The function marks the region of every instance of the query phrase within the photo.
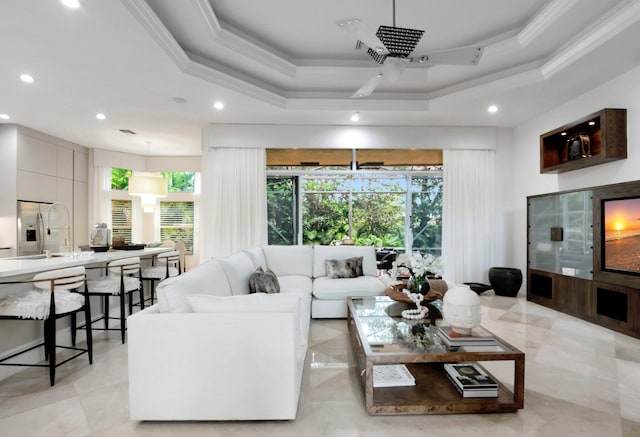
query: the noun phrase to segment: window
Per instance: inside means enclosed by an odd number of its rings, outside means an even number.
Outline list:
[[[131,169],[112,168],[111,187],[112,190],[128,190],[128,180],[132,173]]]
[[[345,163],[344,151],[337,157],[318,154],[315,150],[296,151],[267,154],[269,162],[267,184],[268,244],[332,244],[348,236],[358,245],[374,245],[441,255],[442,207],[442,152],[430,150],[408,151],[401,150],[351,151],[352,163],[349,169],[334,167]]]
[[[193,253],[193,235],[194,203],[189,201],[171,201],[169,202],[160,202],[160,239],[163,241],[169,239],[175,242],[181,241],[185,244],[186,252]]]
[[[112,241],[122,240],[126,243],[131,243],[132,239],[131,200],[111,200],[112,211],[111,215],[112,219]]]
[[[297,182],[297,178],[293,177],[273,177],[267,179],[268,231],[268,238],[269,244],[278,245],[295,245],[297,241],[297,229],[296,225],[297,207],[296,200]]]
[[[168,181],[168,192],[177,192],[192,193],[194,192],[195,176],[195,172],[161,172],[162,176]]]

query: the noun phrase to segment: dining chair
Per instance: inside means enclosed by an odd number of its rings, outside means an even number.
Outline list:
[[[1,285],[16,285],[27,284],[34,288],[29,290],[17,291],[0,299],[0,319],[23,321],[41,320],[44,324],[44,330],[43,341],[24,350],[12,354],[0,360],[0,365],[18,366],[48,367],[51,387],[55,384],[55,372],[57,367],[86,353],[91,365],[93,356],[91,323],[85,323],[86,339],[86,348],[76,347],[77,313],[84,313],[85,320],[90,320],[90,302],[87,291],[86,271],[84,267],[80,266],[43,272],[36,275],[30,280],[2,282]],[[69,316],[71,325],[71,346],[59,345],[56,341],[57,331],[56,327],[57,319]],[[40,347],[44,345],[44,356],[48,363],[29,363],[5,362],[20,355]],[[65,358],[61,362],[56,362],[57,349],[65,349],[75,351],[72,355]]]
[[[88,280],[87,285],[89,296],[99,296],[103,297],[103,313],[101,317],[91,322],[94,323],[104,320],[104,328],[99,328],[93,327],[93,330],[119,330],[121,333],[121,338],[123,345],[125,341],[126,321],[125,300],[128,300],[128,304],[129,316],[133,312],[133,292],[138,291],[141,304],[144,299],[141,281],[141,262],[139,257],[132,257],[123,259],[111,261],[99,269],[104,269],[105,274],[96,280]],[[119,305],[119,317],[111,317],[109,314],[109,302],[111,298],[118,295]],[[119,320],[120,324],[118,328],[109,328],[109,319]]]
[[[153,256],[151,262],[151,266],[149,267],[142,268],[141,277],[142,280],[148,280],[150,285],[150,297],[147,299],[153,304],[155,300],[155,295],[154,290],[156,281],[161,281],[169,277],[179,275],[181,272],[181,264],[180,253],[174,249],[173,251],[163,252]],[[141,307],[144,308],[144,302]]]

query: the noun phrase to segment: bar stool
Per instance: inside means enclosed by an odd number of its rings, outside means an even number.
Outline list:
[[[150,297],[149,299],[152,305],[155,299],[154,293],[155,281],[161,281],[169,277],[179,275],[181,272],[181,268],[180,253],[176,250],[160,253],[152,257],[152,266],[142,269],[141,278],[143,280],[149,280],[150,286]],[[144,308],[144,301],[142,304],[142,308]]]
[[[92,365],[92,339],[91,324],[85,324],[87,345],[86,349],[76,347],[76,316],[78,312],[84,312],[85,320],[90,320],[90,303],[87,292],[85,267],[74,267],[45,272],[35,275],[32,280],[4,282],[0,284],[32,284],[35,289],[4,297],[0,299],[0,319],[21,320],[44,320],[44,341],[25,350],[13,354],[0,360],[0,365],[19,366],[48,367],[51,387],[55,382],[55,370],[59,366],[87,352],[89,361]],[[71,322],[71,333],[72,347],[56,345],[56,321],[60,318],[70,316]],[[5,361],[35,349],[44,345],[45,359],[48,359],[48,364],[6,363]],[[73,350],[77,353],[56,364],[56,352],[58,348]]]
[[[125,309],[125,298],[128,298],[128,303],[129,315],[132,314],[133,303],[132,300],[132,295],[135,291],[139,292],[141,303],[143,300],[143,289],[141,283],[141,263],[139,257],[132,257],[110,262],[104,267],[99,267],[105,269],[105,275],[97,280],[89,280],[87,283],[88,294],[91,296],[103,296],[104,309],[102,317],[92,321],[92,324],[104,319],[104,328],[92,328],[95,330],[119,330],[121,333],[121,338],[123,345],[125,342],[126,318]],[[119,296],[120,317],[109,317],[109,301],[112,296]],[[120,320],[120,328],[109,328],[109,319]]]

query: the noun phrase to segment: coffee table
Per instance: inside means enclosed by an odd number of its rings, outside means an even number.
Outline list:
[[[372,415],[513,412],[524,407],[524,380],[525,354],[495,335],[496,343],[491,346],[475,346],[471,348],[451,348],[441,345],[425,348],[415,348],[400,340],[394,333],[394,325],[402,330],[415,321],[403,320],[400,314],[407,304],[394,301],[386,296],[348,299],[348,326],[357,374],[363,386],[366,411]],[[463,398],[448,379],[443,367],[444,363],[475,362],[503,361],[512,362],[513,369],[512,390],[488,372],[499,385],[497,398]],[[373,387],[373,365],[405,364],[416,380],[416,386],[390,387]]]

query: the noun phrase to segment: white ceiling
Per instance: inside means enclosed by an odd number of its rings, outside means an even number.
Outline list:
[[[426,30],[414,53],[420,55],[466,45],[481,45],[485,50],[478,66],[452,66],[408,67],[397,83],[382,82],[371,96],[355,100],[349,96],[378,71],[380,67],[361,50],[356,50],[356,37],[335,25],[336,20],[357,16],[374,31],[381,25],[393,25],[392,0],[108,0],[80,0],[81,8],[72,11],[56,0],[3,0],[0,16],[0,112],[12,116],[1,123],[18,123],[86,146],[153,155],[199,155],[201,128],[211,123],[350,124],[349,117],[358,110],[361,125],[427,125],[516,126],[640,64],[640,0],[396,0],[396,26]],[[35,77],[35,84],[21,83],[18,75],[27,72]],[[485,110],[489,104],[499,105],[499,112],[491,115]],[[227,105],[221,112],[211,107],[218,99]],[[98,111],[108,116],[103,122],[94,117]],[[136,135],[124,135],[118,129],[131,129]],[[187,102],[175,103],[176,96]]]

